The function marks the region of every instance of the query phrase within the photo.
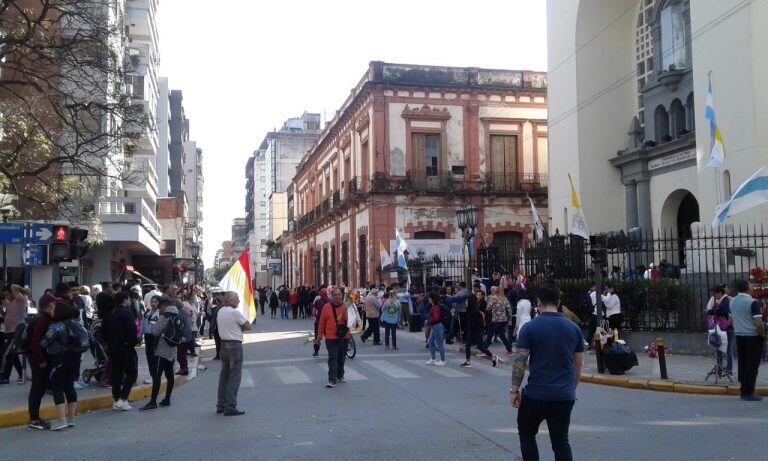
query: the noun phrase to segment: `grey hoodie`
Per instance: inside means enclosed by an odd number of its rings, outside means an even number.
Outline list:
[[[158,321],[151,325],[151,331],[156,340],[155,356],[160,357],[172,362],[176,358],[177,348],[168,344],[162,337],[164,330],[169,319],[163,315],[159,315]],[[178,309],[174,306],[169,306],[165,308],[165,312],[178,315],[179,313]]]

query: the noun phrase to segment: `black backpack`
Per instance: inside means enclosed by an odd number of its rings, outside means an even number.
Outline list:
[[[72,352],[79,354],[86,352],[90,347],[90,341],[88,333],[80,323],[71,319],[64,322],[67,329],[67,348]]]
[[[24,321],[17,326],[15,332],[14,330],[13,345],[14,349],[17,354],[25,354],[31,352],[32,332],[32,323],[33,319],[30,317],[26,317]]]
[[[179,316],[179,314],[169,313],[165,313],[162,315],[168,319],[162,335],[167,344],[172,347],[177,347],[182,341],[184,325],[182,320]]]

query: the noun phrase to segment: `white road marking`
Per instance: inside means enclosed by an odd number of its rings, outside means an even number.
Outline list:
[[[351,368],[345,363],[345,379],[348,381],[356,381],[367,380],[368,378],[355,370]],[[318,365],[326,371],[328,371],[328,367],[327,363],[322,363]]]
[[[281,366],[277,367],[272,367],[272,369],[277,375],[284,384],[303,384],[312,383],[311,379],[296,367],[294,366]]]
[[[372,360],[374,361],[368,361],[362,362],[393,378],[400,379],[412,379],[420,377],[404,369],[394,365],[386,361]]]
[[[425,361],[417,360],[408,360],[408,362],[422,367],[442,376],[450,378],[458,378],[473,377],[471,375],[449,367],[450,366],[431,366],[425,365]]]
[[[241,383],[240,387],[243,388],[255,388],[255,384],[249,372],[245,369],[242,369]]]

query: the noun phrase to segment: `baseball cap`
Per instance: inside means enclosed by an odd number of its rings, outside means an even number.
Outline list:
[[[43,295],[40,299],[38,304],[39,308],[42,308],[52,303],[56,303],[62,300],[62,299],[51,294],[48,293]]]

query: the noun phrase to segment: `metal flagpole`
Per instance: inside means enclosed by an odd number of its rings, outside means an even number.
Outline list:
[[[721,186],[720,181],[721,177],[720,170],[720,166],[716,166],[714,170],[715,175],[716,195],[716,206],[720,204],[723,200],[721,197]],[[714,93],[711,81],[712,72],[711,69],[708,73],[708,91],[711,91],[712,95],[712,99],[714,102]],[[711,157],[714,145],[714,137],[712,133],[710,133],[709,154],[710,152],[710,159]]]

